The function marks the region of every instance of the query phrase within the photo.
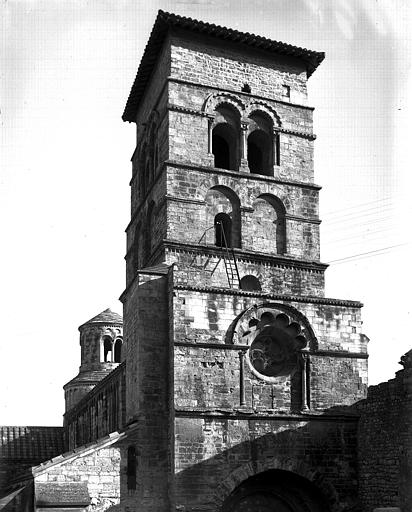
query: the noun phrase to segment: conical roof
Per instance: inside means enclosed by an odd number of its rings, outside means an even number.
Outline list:
[[[87,325],[94,324],[114,324],[121,325],[123,324],[123,320],[122,316],[115,312],[114,312],[108,308],[86,322],[79,327],[79,329]]]

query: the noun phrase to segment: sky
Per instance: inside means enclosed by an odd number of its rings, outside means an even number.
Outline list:
[[[1,124],[0,182],[0,317],[4,334],[0,343],[0,425],[61,425],[64,408],[63,385],[77,374],[80,358],[78,326],[108,307],[122,313],[119,297],[125,286],[125,229],[130,216],[129,187],[135,128],[120,119],[158,8],[325,53],[326,58],[309,81],[309,104],[315,107],[315,181],[323,187],[320,195],[321,237],[321,261],[331,264],[326,274],[326,296],[363,302],[363,331],[369,338],[369,372],[371,385],[394,377],[400,356],[412,348],[409,330],[411,319],[411,206],[407,194],[412,183],[409,161],[411,102],[412,13],[409,0],[154,0],[149,2],[140,0],[3,0],[0,6],[2,29],[0,92]]]

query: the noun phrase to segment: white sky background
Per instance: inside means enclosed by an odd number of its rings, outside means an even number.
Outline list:
[[[0,425],[60,425],[64,408],[62,385],[75,376],[81,359],[77,327],[109,306],[121,313],[121,305],[117,300],[125,285],[125,228],[129,220],[130,158],[134,149],[134,125],[121,122],[121,116],[158,8],[327,53],[326,58],[309,81],[309,104],[315,106],[315,179],[321,186],[322,262],[328,262],[360,254],[370,254],[333,263],[328,270],[326,296],[363,301],[364,332],[370,337],[370,382],[374,384],[394,376],[400,356],[412,347],[409,329],[411,318],[410,290],[411,286],[411,207],[408,200],[412,167],[408,161],[412,142],[410,124],[411,110],[411,11],[409,0],[297,0],[99,1],[1,1],[3,44],[1,58],[1,122],[2,136],[0,182],[0,316],[3,333],[0,343]]]

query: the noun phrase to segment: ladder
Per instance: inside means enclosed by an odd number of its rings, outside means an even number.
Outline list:
[[[236,257],[234,251],[232,247],[228,247],[226,236],[221,221],[216,223],[221,226],[220,232],[221,238],[220,242],[222,251],[218,262],[215,269],[219,263],[221,259],[223,259],[228,280],[229,286],[230,288],[239,289],[240,287],[240,277],[237,264]]]
[[[223,227],[221,223],[217,222],[220,226],[220,245],[221,251],[217,261],[211,271],[211,275],[213,275],[222,259],[223,260],[228,281],[229,287],[233,289],[240,289],[240,277],[235,254],[233,248],[229,247]],[[215,225],[206,229],[198,243],[200,244],[205,237],[208,231],[215,228]],[[203,266],[203,270],[205,270],[211,259],[209,256]],[[194,257],[190,265],[191,267],[194,263],[195,259]]]

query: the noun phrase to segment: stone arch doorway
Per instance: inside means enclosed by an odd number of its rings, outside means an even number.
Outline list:
[[[243,482],[226,498],[220,512],[331,512],[326,500],[319,489],[310,481],[292,472],[281,470],[269,470],[249,478]]]

